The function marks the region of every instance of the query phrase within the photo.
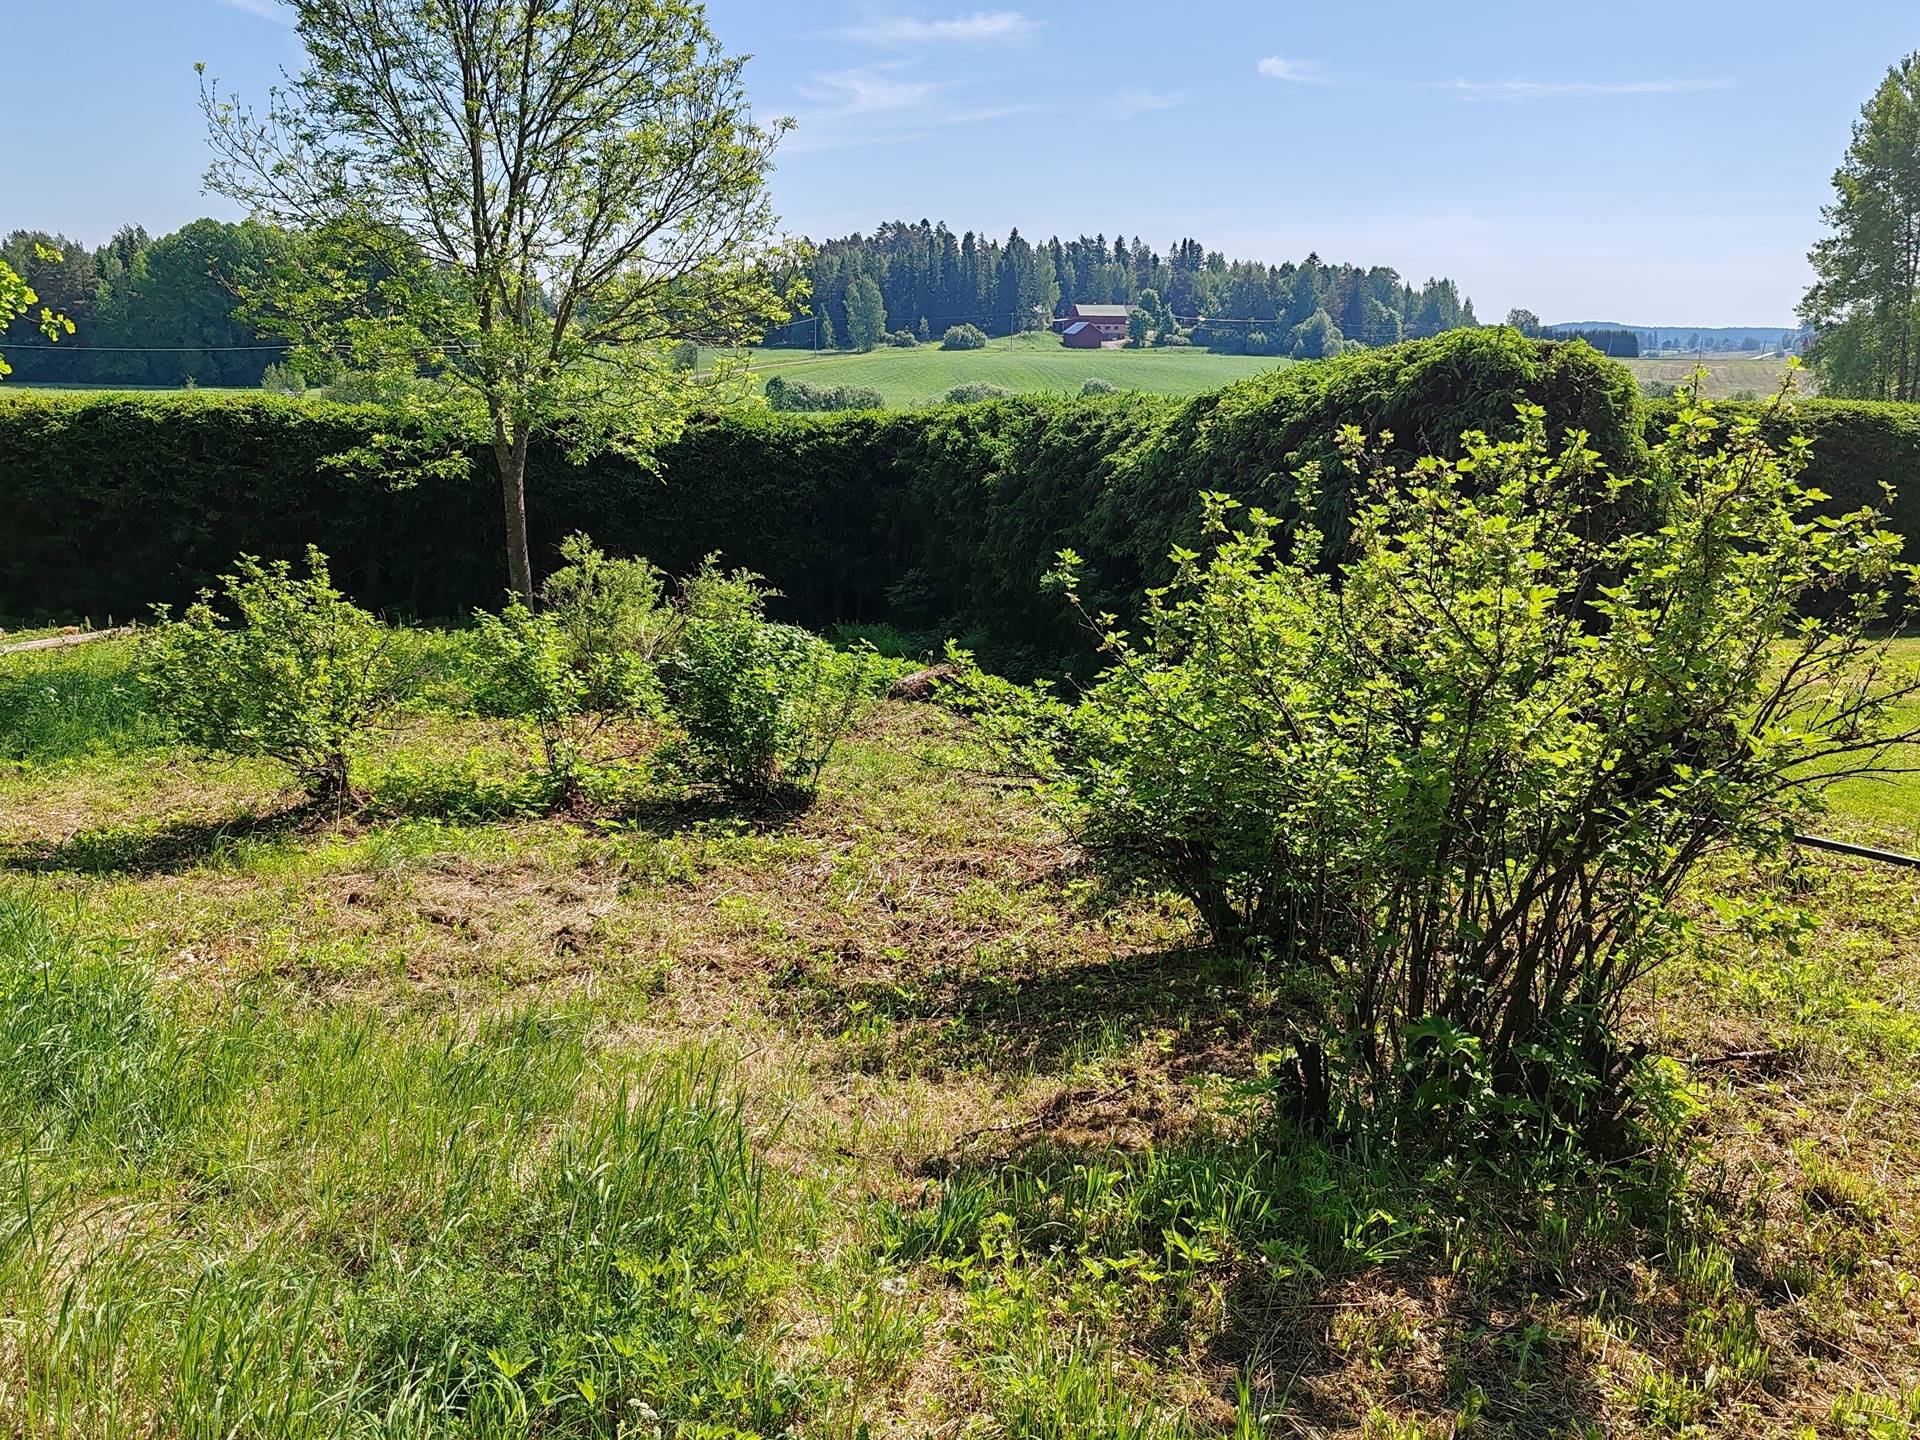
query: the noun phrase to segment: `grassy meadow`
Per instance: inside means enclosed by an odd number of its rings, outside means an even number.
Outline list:
[[[775,374],[820,384],[869,387],[880,391],[890,409],[938,404],[956,386],[975,382],[995,385],[1014,393],[1078,393],[1086,380],[1100,377],[1121,388],[1188,398],[1294,362],[1270,357],[1222,356],[1194,348],[1069,350],[1051,333],[994,339],[981,351],[943,351],[936,342],[907,349],[883,347],[867,353],[778,349],[703,352],[703,364],[710,365],[723,355],[747,360],[757,388]],[[85,390],[93,387],[9,385],[9,392]],[[255,394],[202,386],[203,393]]]
[[[970,725],[936,706],[882,703],[834,758],[817,805],[793,816],[696,806],[635,759],[617,790],[556,816],[523,803],[527,738],[463,706],[465,637],[415,634],[416,693],[356,776],[363,803],[316,814],[266,765],[205,761],[168,746],[132,680],[130,641],[0,658],[0,1433],[34,1437],[258,1436],[1115,1437],[1672,1435],[1905,1437],[1920,1423],[1920,962],[1920,877],[1817,855],[1715,869],[1694,899],[1701,939],[1635,997],[1637,1036],[1672,1060],[1674,1147],[1572,1188],[1334,1146],[1294,1129],[1265,1102],[1281,996],[1257,962],[1205,953],[1180,904],[1103,900],[1082,859],[1021,788],[997,777]],[[1840,794],[1832,831],[1916,845],[1915,788]]]
[[[992,384],[1016,393],[1078,393],[1086,379],[1105,379],[1118,387],[1180,397],[1194,396],[1294,362],[1270,357],[1223,356],[1192,348],[1069,350],[1051,333],[992,339],[983,351],[945,351],[935,342],[910,349],[883,347],[867,353],[766,349],[739,352],[761,384],[774,374],[819,384],[869,387],[880,391],[889,407],[900,408],[938,403],[955,386],[972,383]]]
[[[936,342],[909,349],[882,347],[870,352],[812,351],[776,348],[703,352],[702,363],[709,366],[723,356],[745,360],[758,388],[773,374],[818,384],[866,387],[880,391],[890,409],[938,404],[956,385],[987,383],[1015,393],[1077,393],[1087,379],[1104,379],[1118,387],[1177,397],[1194,397],[1250,376],[1297,363],[1285,358],[1219,355],[1197,348],[1068,350],[1049,333],[996,338],[980,351],[944,351]],[[1785,372],[1785,361],[1738,354],[1620,361],[1642,382],[1686,384],[1699,367],[1708,371],[1703,393],[1711,399],[1727,399],[1751,391],[1763,398],[1776,391]],[[12,392],[90,389],[84,386],[10,385]],[[1799,383],[1803,395],[1816,392],[1812,379],[1803,371]],[[252,391],[202,387],[206,394],[248,394]]]

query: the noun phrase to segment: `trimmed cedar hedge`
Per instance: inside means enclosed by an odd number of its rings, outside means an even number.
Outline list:
[[[1629,373],[1581,344],[1554,344],[1488,328],[1272,372],[1185,403],[1146,396],[1030,397],[913,412],[817,416],[738,411],[699,419],[657,455],[657,472],[611,457],[570,465],[558,444],[535,449],[528,480],[536,556],[550,557],[562,536],[583,529],[612,553],[644,554],[678,574],[712,550],[766,575],[783,591],[786,616],[807,624],[888,619],[907,627],[954,627],[1002,662],[1048,664],[1081,649],[1079,633],[1037,581],[1063,546],[1086,558],[1089,600],[1125,614],[1164,569],[1167,550],[1193,533],[1200,490],[1219,490],[1284,511],[1298,466],[1319,460],[1338,481],[1334,435],[1342,423],[1392,435],[1399,455],[1453,451],[1463,430],[1509,431],[1518,401],[1542,404],[1556,436],[1576,427],[1615,465],[1641,454],[1647,422]],[[484,446],[473,443],[465,475],[442,479],[422,468],[421,442],[387,412],[266,396],[19,395],[0,398],[0,512],[9,517],[0,555],[0,615],[138,617],[155,601],[181,601],[244,553],[294,557],[310,542],[334,557],[336,578],[363,602],[398,613],[447,618],[499,600],[504,584],[497,492]],[[1339,525],[1345,496],[1328,483],[1323,520]],[[380,463],[356,468],[337,460],[354,449],[375,451]]]
[[[1811,441],[1810,463],[1802,481],[1832,496],[1831,509],[1843,511],[1871,505],[1884,511],[1890,529],[1910,540],[1905,559],[1920,559],[1920,405],[1893,402],[1816,399],[1796,400],[1789,411],[1769,415],[1770,401],[1714,402],[1714,412],[1724,420],[1743,413],[1763,416],[1762,434],[1777,446],[1798,435]],[[1681,402],[1672,396],[1648,402],[1645,434],[1650,443],[1657,442],[1674,421]]]

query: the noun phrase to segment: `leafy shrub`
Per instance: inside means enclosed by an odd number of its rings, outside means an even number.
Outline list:
[[[912,330],[902,328],[891,333],[886,336],[887,345],[898,348],[916,348],[920,342]]]
[[[988,337],[984,331],[971,324],[959,324],[949,327],[943,334],[941,348],[945,350],[979,350],[987,347]]]
[[[970,382],[950,389],[944,397],[945,403],[967,405],[1007,397],[1012,393],[1003,387],[983,382]]]
[[[1288,352],[1294,359],[1318,359],[1335,357],[1347,352],[1350,344],[1325,310],[1321,308],[1288,332]]]
[[[1420,1134],[1504,1146],[1542,1132],[1598,1148],[1620,1139],[1631,1073],[1614,1024],[1627,986],[1668,954],[1680,925],[1676,890],[1708,851],[1782,844],[1831,780],[1885,765],[1888,707],[1914,687],[1892,681],[1871,628],[1883,621],[1900,542],[1870,509],[1828,519],[1798,479],[1805,452],[1768,447],[1751,416],[1726,429],[1692,408],[1639,472],[1597,485],[1596,457],[1576,441],[1554,455],[1537,408],[1518,442],[1471,438],[1464,459],[1372,468],[1354,430],[1344,436],[1354,473],[1367,475],[1349,546],[1337,558],[1315,527],[1298,526],[1282,554],[1274,516],[1207,497],[1208,553],[1180,552],[1172,585],[1151,600],[1140,639],[1106,635],[1112,665],[1075,706],[978,677],[971,684],[991,734],[1027,769],[1110,876],[1188,897],[1214,941],[1269,953],[1291,979],[1292,1082],[1305,1115],[1335,1123],[1384,1101]],[[1800,607],[1815,594],[1839,609],[1830,623],[1803,620]]]
[[[886,408],[884,398],[878,390],[869,387],[825,386],[775,375],[765,381],[764,394],[770,408],[776,411],[817,413],[857,410],[874,410]]]
[[[1085,380],[1079,393],[1084,397],[1105,396],[1117,393],[1119,388],[1110,380],[1095,377]]]
[[[879,659],[892,664],[879,666],[880,676],[888,684],[933,663],[944,650],[945,638],[943,632],[903,630],[888,622],[866,624],[842,624],[834,626],[826,638],[838,648],[870,648]]]
[[[843,653],[805,631],[767,622],[764,607],[771,594],[750,571],[723,571],[712,556],[684,588],[684,627],[677,647],[662,668],[669,706],[685,733],[669,748],[669,759],[696,780],[711,784],[732,798],[753,802],[809,800],[833,750],[861,715],[880,669],[870,649]]]
[[[514,596],[502,614],[475,613],[481,678],[475,697],[485,713],[521,719],[531,726],[540,741],[546,781],[557,800],[567,804],[578,798],[589,767],[605,759],[594,748],[619,722],[647,718],[659,709],[655,659],[679,628],[670,608],[663,604],[663,577],[644,559],[610,559],[581,534],[564,541],[561,552],[571,563],[550,575],[541,588],[545,609],[536,613]]]
[[[613,559],[597,548],[585,534],[576,534],[563,541],[559,550],[569,563],[546,578],[540,591],[545,611],[563,631],[571,665],[586,681],[586,703],[594,708],[628,710],[647,683],[652,665],[671,642],[678,628],[678,617],[665,600],[665,576],[645,558]]]
[[[295,579],[288,564],[241,556],[219,595],[208,589],[175,620],[166,606],[156,607],[157,625],[144,639],[138,672],[157,709],[178,739],[210,753],[269,757],[289,767],[314,798],[342,800],[351,794],[350,759],[381,709],[392,698],[397,678],[387,630],[380,622],[345,599],[331,582],[326,555],[309,547],[307,579]]]
[[[549,777],[528,775],[523,764],[504,765],[498,757],[471,748],[461,755],[400,756],[371,776],[367,804],[374,812],[400,817],[431,817],[474,823],[510,816],[537,814],[555,799],[555,788]]]
[[[321,392],[329,401],[352,406],[369,406],[388,411],[403,408],[408,398],[409,382],[381,372],[345,371],[330,378],[321,388]]]
[[[535,731],[541,745],[546,779],[560,801],[577,794],[586,745],[590,739],[587,677],[574,665],[574,654],[565,630],[553,616],[532,611],[515,596],[500,616],[476,611],[478,654],[484,670],[475,697],[484,714],[523,720]]]

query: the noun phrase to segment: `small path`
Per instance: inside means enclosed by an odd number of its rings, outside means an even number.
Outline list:
[[[0,655],[67,647],[98,640],[122,636],[132,633],[133,626],[124,626],[106,630],[57,635],[11,644],[0,645]]]

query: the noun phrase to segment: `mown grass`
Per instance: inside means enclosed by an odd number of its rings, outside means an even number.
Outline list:
[[[965,724],[931,707],[886,706],[860,730],[806,814],[735,815],[638,788],[561,817],[515,791],[524,742],[456,711],[462,638],[419,636],[414,697],[355,777],[371,800],[344,816],[306,811],[271,769],[196,760],[165,745],[114,642],[0,661],[0,1431],[25,1436],[857,1436],[1164,1437],[1687,1434],[1905,1436],[1920,1422],[1920,1281],[1914,1273],[1920,890],[1908,875],[1807,854],[1719,868],[1697,892],[1697,942],[1635,998],[1634,1026],[1665,1076],[1663,1130],[1642,1157],[1601,1168],[1467,1156],[1439,1159],[1299,1133],[1275,1103],[1270,1060],[1286,998],[1259,964],[1201,952],[1177,904],[1109,901],[1023,792],[996,779]],[[1842,792],[1830,829],[1888,840],[1914,790]]]
[[[878,389],[889,407],[906,408],[939,403],[950,389],[969,383],[993,384],[1014,393],[1078,393],[1086,380],[1099,377],[1123,388],[1182,397],[1198,395],[1293,362],[1282,358],[1216,355],[1193,347],[1131,349],[1068,350],[1052,332],[992,340],[984,351],[945,351],[934,341],[908,350],[885,346],[868,353],[774,348],[705,353],[702,364],[711,365],[721,353],[746,358],[758,385],[773,374],[829,385],[850,385]],[[10,391],[98,388],[81,386],[8,386]]]
[[[993,384],[1014,393],[1079,393],[1086,379],[1104,379],[1119,387],[1181,397],[1195,396],[1294,362],[1271,357],[1227,356],[1189,347],[1081,350],[1066,349],[1054,333],[996,338],[983,350],[945,351],[935,342],[908,349],[883,347],[870,352],[821,352],[781,348],[741,351],[758,383],[775,374],[819,384],[867,387],[878,390],[889,407],[902,408],[939,403],[952,388],[969,383]]]

